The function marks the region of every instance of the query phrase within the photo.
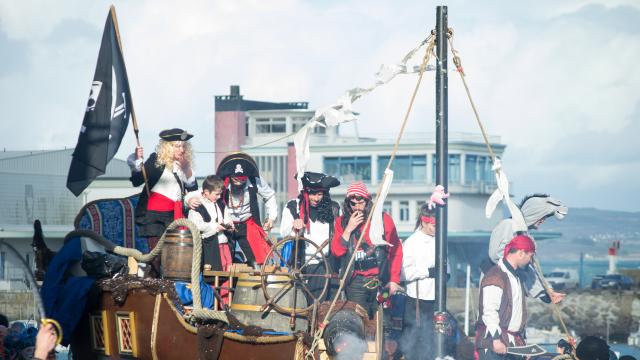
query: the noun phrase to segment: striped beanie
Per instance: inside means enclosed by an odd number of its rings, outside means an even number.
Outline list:
[[[362,182],[354,182],[349,185],[347,189],[347,194],[346,192],[347,197],[357,196],[365,198],[370,199],[370,195],[364,183]]]

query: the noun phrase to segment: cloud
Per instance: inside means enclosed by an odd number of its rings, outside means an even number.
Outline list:
[[[597,206],[599,199],[580,197],[585,193],[596,193],[597,187],[615,187],[626,195],[638,190],[630,179],[638,179],[640,169],[633,160],[637,139],[640,72],[635,63],[640,54],[638,38],[640,15],[638,4],[632,1],[540,1],[528,4],[492,0],[480,3],[450,1],[449,24],[455,29],[454,44],[461,54],[471,90],[488,132],[501,136],[507,147],[505,166],[517,189],[554,192],[557,187],[566,198],[585,199],[583,204]],[[351,87],[370,85],[380,63],[394,63],[429,34],[435,23],[435,3],[370,1],[326,2],[244,0],[229,2],[198,0],[179,4],[171,1],[116,2],[126,61],[143,146],[153,147],[160,129],[181,126],[195,133],[195,150],[213,151],[213,96],[227,94],[229,85],[238,84],[246,99],[274,101],[309,101],[312,109],[330,104]],[[109,3],[73,0],[54,4],[33,0],[20,2],[0,1],[0,52],[8,55],[0,75],[0,97],[5,105],[0,133],[6,134],[2,143],[9,149],[58,148],[74,146],[89,91]],[[407,74],[354,104],[361,117],[358,126],[360,134],[389,132],[389,124],[401,121],[417,78]],[[450,131],[479,132],[456,72],[449,73]],[[409,125],[409,131],[432,131],[435,127],[433,72],[426,74]],[[622,196],[606,206],[638,210],[636,202]],[[198,172],[213,172],[212,157],[198,154]],[[134,147],[133,135],[126,137],[117,156],[123,159]]]

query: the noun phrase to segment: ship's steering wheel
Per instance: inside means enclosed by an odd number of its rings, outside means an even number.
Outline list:
[[[277,311],[292,316],[306,314],[313,308],[314,303],[322,301],[326,295],[332,275],[330,266],[327,259],[322,250],[328,245],[328,240],[319,246],[312,241],[300,236],[288,236],[274,244],[266,257],[260,273],[262,287],[266,302],[263,308],[272,307]],[[314,278],[321,278],[323,282],[315,282],[315,290],[321,287],[322,291],[316,296],[309,285],[309,280]],[[279,304],[280,299],[292,290],[294,295],[288,305]],[[306,306],[297,303],[298,292],[303,293],[310,303]]]

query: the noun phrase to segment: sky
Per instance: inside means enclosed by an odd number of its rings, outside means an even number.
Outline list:
[[[549,193],[571,206],[640,212],[640,71],[636,63],[640,57],[640,1],[608,0],[583,0],[489,1],[449,1],[449,26],[454,29],[454,45],[460,53],[474,100],[487,130],[508,146],[502,161],[516,199],[533,192]],[[396,63],[434,29],[436,1],[311,1],[291,0],[177,1],[139,0],[115,1],[126,64],[142,143],[148,150],[156,144],[159,130],[181,126],[196,135],[193,140],[195,151],[214,151],[214,95],[228,95],[230,85],[239,85],[246,99],[270,101],[308,101],[312,110],[334,103],[348,88],[370,86],[380,65]],[[7,150],[58,149],[75,146],[94,73],[102,33],[110,2],[78,0],[60,1],[0,0],[0,95],[3,111],[0,117],[0,145]],[[400,124],[416,81],[415,75],[404,75],[353,104],[359,114],[358,127],[361,136],[389,133],[389,123]],[[449,131],[480,132],[458,76],[452,72],[449,81]],[[426,74],[407,128],[411,132],[434,131],[434,72]],[[196,154],[197,173],[211,173],[214,168],[212,155]],[[130,129],[117,156],[125,159],[136,143]],[[347,125],[342,132],[349,133],[354,126]]]

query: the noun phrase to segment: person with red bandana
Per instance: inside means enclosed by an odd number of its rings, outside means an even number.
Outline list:
[[[138,235],[148,238],[150,250],[152,249],[169,224],[177,219],[186,217],[184,211],[185,204],[193,210],[201,204],[198,194],[198,186],[193,169],[193,153],[189,140],[194,136],[181,129],[175,128],[161,131],[159,135],[160,139],[156,149],[143,164],[149,182],[142,191],[135,212]],[[135,153],[130,155],[127,160],[132,172],[130,180],[134,187],[145,183],[142,170],[143,162],[143,147],[137,147]]]
[[[357,303],[365,308],[371,317],[376,309],[377,301],[378,284],[389,289],[391,295],[401,289],[400,282],[403,252],[393,219],[387,213],[383,213],[383,225],[384,231],[383,238],[389,245],[374,246],[370,239],[369,226],[363,230],[363,225],[373,207],[371,196],[362,182],[356,182],[349,185],[343,207],[343,214],[335,220],[331,251],[334,256],[342,259],[342,271],[344,271],[351,256],[355,252],[355,259],[351,272],[346,278],[346,294],[347,300]],[[363,240],[360,247],[354,248],[363,232]]]
[[[525,345],[524,332],[527,322],[526,294],[520,270],[528,267],[535,253],[535,243],[528,235],[517,235],[506,245],[502,258],[487,271],[480,284],[479,309],[479,316],[476,326],[476,347],[480,360],[522,358],[518,356],[514,357],[506,353],[508,347]]]
[[[404,321],[401,339],[401,350],[407,360],[422,359],[433,359],[433,338],[434,334],[433,323],[433,318],[435,302],[435,265],[436,261],[435,238],[436,224],[434,210],[429,209],[429,204],[425,203],[421,206],[417,221],[415,232],[403,242],[402,278],[405,283],[407,297],[404,309]]]
[[[233,262],[243,262],[253,266],[263,264],[266,256],[270,249],[267,234],[271,229],[277,217],[278,208],[274,190],[269,185],[260,175],[255,160],[247,154],[239,152],[229,155],[222,160],[218,166],[216,174],[224,180],[225,188],[218,204],[234,223],[234,229],[228,235]],[[263,224],[261,220],[258,199],[259,195],[265,204],[267,217]]]

